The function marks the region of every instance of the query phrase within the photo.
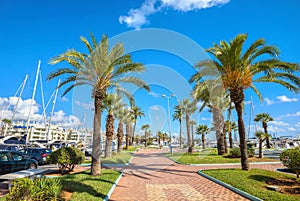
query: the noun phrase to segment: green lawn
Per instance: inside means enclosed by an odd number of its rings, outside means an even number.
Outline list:
[[[120,174],[118,171],[109,169],[110,170],[104,169],[102,169],[102,174],[101,176],[93,177],[89,175],[90,171],[86,171],[81,173],[73,174],[62,177],[63,190],[74,193],[72,195],[71,201],[78,201],[87,200],[91,201],[95,200],[103,200]]]
[[[124,164],[128,163],[131,158],[133,154],[133,151],[128,151],[124,150],[120,153],[116,153],[111,157],[113,158],[102,158],[101,161],[102,164]],[[83,163],[88,164],[86,163],[91,163],[91,160],[87,160]]]
[[[267,184],[264,182],[269,181],[276,180],[280,178],[287,178],[291,179],[296,177],[277,172],[259,169],[252,169],[249,171],[245,171],[238,169],[218,169],[216,170],[209,170],[201,171],[204,173],[232,186],[248,193],[264,200],[273,201],[299,201],[300,197],[291,195],[285,195],[281,193],[269,190],[266,189]]]
[[[229,163],[240,163],[240,158],[230,158],[218,155],[215,149],[211,149],[200,152],[195,152],[191,154],[174,152],[173,154],[167,154],[167,156],[180,163],[185,164],[210,164]],[[255,157],[249,158],[250,163],[251,162],[272,162],[279,161],[274,159],[266,158],[260,159]]]

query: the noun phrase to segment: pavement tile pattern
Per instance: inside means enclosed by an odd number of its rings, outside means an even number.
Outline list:
[[[163,152],[169,151],[167,150],[158,150],[142,149],[136,153],[130,165],[123,169],[124,176],[122,178],[114,191],[110,199],[112,201],[147,201],[195,201],[224,201],[247,200],[247,199],[201,176],[196,173],[200,169],[210,169],[231,168],[240,167],[240,165],[228,166],[224,165],[216,166],[194,166],[177,164],[165,157]],[[251,165],[251,168],[258,168],[272,170],[284,167],[280,164],[272,164],[264,165],[258,164],[256,165]]]

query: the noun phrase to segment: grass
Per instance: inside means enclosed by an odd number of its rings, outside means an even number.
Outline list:
[[[112,157],[113,158],[102,158],[101,163],[104,164],[124,164],[128,163],[131,158],[133,154],[133,151],[122,150],[121,153],[114,153]],[[84,163],[86,164],[91,163],[91,160],[86,160]]]
[[[273,201],[279,201],[283,200],[288,201],[299,201],[300,197],[292,195],[282,194],[282,193],[269,190],[266,189],[267,184],[264,182],[280,179],[291,179],[296,177],[277,172],[259,169],[252,169],[248,171],[244,171],[240,169],[218,169],[216,170],[209,170],[201,171],[204,173],[226,183],[232,186],[264,200]]]
[[[214,149],[209,149],[201,152],[195,152],[191,154],[175,152],[172,154],[167,154],[167,156],[180,163],[185,164],[213,164],[232,163],[240,163],[240,158],[229,158],[225,156],[222,156],[218,155],[216,150]],[[249,158],[249,162],[275,162],[279,160],[277,160],[268,158],[264,158],[260,159],[261,158],[251,157],[253,158]]]
[[[118,171],[109,169],[102,169],[102,175],[93,177],[89,175],[89,171],[87,171],[80,173],[68,175],[62,177],[63,190],[73,193],[71,199],[69,200],[74,201],[90,200],[89,201],[103,200],[120,174]]]

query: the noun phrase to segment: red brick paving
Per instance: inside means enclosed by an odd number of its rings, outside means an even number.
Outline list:
[[[224,165],[216,166],[194,166],[177,164],[163,156],[162,150],[151,150],[143,149],[136,153],[131,164],[124,169],[124,175],[117,186],[110,199],[112,201],[127,201],[150,200],[148,201],[157,200],[167,201],[184,200],[194,200],[196,201],[201,200],[218,201],[247,200],[247,199],[197,174],[198,169],[208,169],[231,168],[240,167],[239,165],[229,166]],[[266,165],[251,165],[251,168],[258,168],[270,170],[274,170],[277,168],[282,168],[283,166],[279,164],[270,164]]]

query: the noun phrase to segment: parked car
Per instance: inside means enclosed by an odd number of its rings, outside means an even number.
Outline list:
[[[52,153],[51,149],[43,148],[25,148],[18,151],[18,152],[23,154],[23,155],[27,157],[35,160],[38,161],[38,164],[45,164],[46,162],[47,157]]]
[[[16,145],[1,144],[0,145],[0,150],[16,151],[20,150],[18,149],[20,148]]]
[[[36,169],[38,165],[38,162],[35,160],[27,158],[20,153],[12,151],[2,150],[0,152],[0,174],[4,174],[18,171],[26,169]]]

